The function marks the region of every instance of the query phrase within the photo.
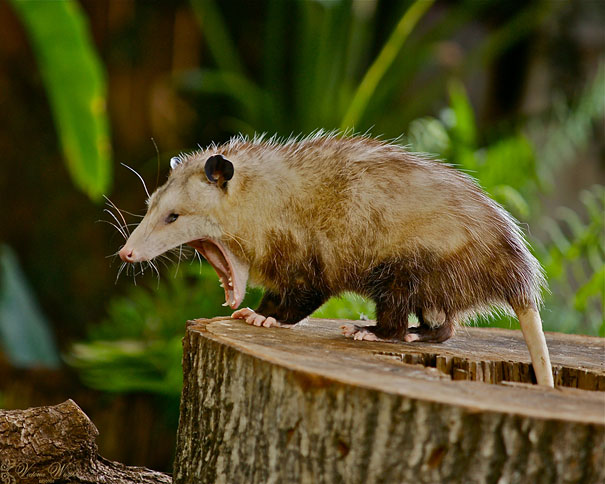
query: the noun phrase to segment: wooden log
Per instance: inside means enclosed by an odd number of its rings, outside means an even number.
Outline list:
[[[171,469],[173,464],[176,435],[173,417],[166,419],[166,413],[157,400],[142,392],[107,395],[100,391],[85,387],[68,368],[64,367],[54,370],[39,368],[16,368],[3,361],[0,355],[0,407],[7,409],[21,409],[46,405],[50,402],[60,402],[72,397],[100,431],[96,441],[99,455],[111,456],[112,460],[139,465],[143,464],[151,469]],[[124,438],[124,428],[128,428],[128,438]]]
[[[605,348],[604,339],[547,333],[557,389],[533,386],[529,355],[520,331],[493,329],[463,328],[450,340],[442,344],[396,344],[353,341],[340,336],[340,321],[314,320],[290,329],[257,328],[235,320],[220,318],[190,322],[184,340],[184,384],[174,472],[175,483],[456,483],[605,483]]]
[[[173,481],[169,475],[140,467],[129,467],[119,463],[110,461],[98,456],[95,440],[98,434],[98,430],[86,415],[71,399],[55,406],[37,407],[24,410],[0,410],[0,483],[7,484],[68,483],[73,484],[90,484],[95,483],[118,484],[138,483],[143,484],[168,484]]]

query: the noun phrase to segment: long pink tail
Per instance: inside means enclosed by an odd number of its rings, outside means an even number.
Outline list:
[[[552,370],[548,348],[546,343],[539,312],[533,308],[519,308],[512,306],[517,315],[525,341],[527,345],[538,384],[543,386],[554,387]]]

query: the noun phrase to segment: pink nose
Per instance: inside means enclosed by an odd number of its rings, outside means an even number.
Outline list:
[[[125,246],[119,251],[119,255],[122,261],[130,263],[135,263],[134,250],[129,248]]]

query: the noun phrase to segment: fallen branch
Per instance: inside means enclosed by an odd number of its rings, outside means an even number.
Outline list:
[[[0,410],[0,483],[5,484],[24,484],[66,482],[77,484],[107,483],[172,484],[172,479],[169,475],[141,467],[131,467],[104,459],[97,454],[96,436],[100,433],[87,416],[71,399],[55,406],[39,407],[22,410]]]

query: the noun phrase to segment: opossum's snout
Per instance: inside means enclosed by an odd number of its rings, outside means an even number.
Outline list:
[[[119,253],[118,253],[121,260],[125,262],[132,263],[136,262],[136,259],[134,253],[134,249],[129,248],[125,245],[120,249]]]

